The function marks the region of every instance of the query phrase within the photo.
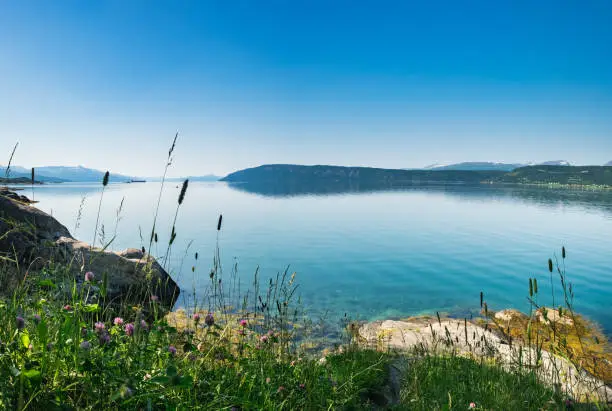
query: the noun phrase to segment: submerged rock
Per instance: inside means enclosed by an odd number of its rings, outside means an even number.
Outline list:
[[[172,307],[180,292],[177,285],[170,276],[153,257],[139,250],[129,249],[118,253],[95,248],[72,237],[68,229],[51,216],[13,196],[0,195],[0,256],[16,261],[21,269],[12,271],[14,276],[25,274],[23,270],[39,269],[51,263],[59,263],[66,267],[69,274],[82,284],[85,272],[93,272],[99,282],[105,277],[107,281],[107,293],[106,300],[111,303],[123,303],[138,304],[151,295],[157,296],[160,303],[167,308]]]

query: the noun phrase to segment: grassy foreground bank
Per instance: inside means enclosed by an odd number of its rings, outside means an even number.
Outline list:
[[[283,291],[293,287],[291,280],[273,284],[260,303],[260,313],[238,310],[233,312],[218,306],[213,310],[191,314],[178,328],[157,309],[155,295],[137,307],[106,308],[89,302],[92,293],[99,292],[100,282],[95,273],[88,273],[83,288],[62,280],[61,266],[28,275],[11,296],[5,296],[0,303],[0,409],[62,410],[81,409],[147,409],[154,410],[207,409],[392,409],[565,409],[565,398],[539,382],[534,374],[524,371],[509,373],[494,365],[455,356],[434,356],[427,353],[414,354],[409,365],[399,376],[399,395],[393,393],[392,366],[399,358],[397,354],[363,349],[349,342],[325,356],[301,349],[302,329],[294,321],[291,296]]]

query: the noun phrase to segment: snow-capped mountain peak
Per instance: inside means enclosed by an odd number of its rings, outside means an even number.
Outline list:
[[[571,166],[571,163],[565,160],[555,160],[551,161],[548,161],[540,163],[538,165],[557,166]]]

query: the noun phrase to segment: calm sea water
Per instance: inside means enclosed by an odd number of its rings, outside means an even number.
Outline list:
[[[223,212],[223,228],[219,237],[222,260],[226,274],[235,262],[243,285],[251,282],[257,266],[264,281],[288,267],[296,272],[300,295],[308,311],[317,316],[327,312],[330,318],[338,318],[347,312],[352,318],[371,319],[398,317],[438,311],[462,317],[479,310],[479,291],[483,291],[491,309],[510,307],[527,310],[528,277],[539,279],[541,301],[550,302],[550,282],[546,262],[565,245],[568,252],[566,264],[569,279],[574,285],[577,309],[600,323],[609,334],[612,330],[612,193],[497,187],[419,187],[402,191],[313,195],[252,190],[218,183],[191,183],[178,217],[176,242],[172,262],[173,275],[187,296],[195,287],[196,293],[204,292],[217,238],[216,226],[218,215]],[[101,216],[108,239],[117,231],[113,249],[141,246],[140,229],[145,242],[150,231],[160,183],[109,185],[105,193]],[[36,187],[35,196],[40,208],[53,214],[78,238],[88,242],[92,241],[100,190],[100,185],[61,184]],[[160,242],[167,243],[180,187],[175,183],[166,185],[161,206],[158,228]],[[195,277],[191,271],[196,250],[201,255]],[[76,226],[81,198],[85,198],[80,225]],[[117,220],[117,210],[123,198],[124,206]],[[166,250],[160,245],[159,254]]]

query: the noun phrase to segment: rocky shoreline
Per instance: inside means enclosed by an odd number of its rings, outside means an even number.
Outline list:
[[[65,268],[69,280],[75,280],[78,285],[82,285],[85,273],[93,272],[99,280],[105,279],[106,284],[106,301],[110,304],[137,304],[154,295],[163,307],[170,309],[174,304],[180,292],[179,287],[157,261],[151,256],[139,249],[128,249],[121,252],[113,252],[93,247],[74,238],[66,227],[49,215],[31,205],[30,200],[11,191],[1,191],[0,196],[0,257],[16,263],[9,273],[8,284],[4,284],[3,290],[23,279],[27,272],[39,270],[50,265],[60,265]]]
[[[500,364],[507,369],[519,367],[534,370],[541,379],[578,399],[597,399],[606,403],[612,402],[612,381],[605,381],[594,376],[582,368],[578,368],[566,358],[521,342],[509,340],[487,322],[422,316],[399,320],[385,320],[352,325],[351,333],[359,345],[383,351],[391,350],[403,354],[395,365],[400,368],[409,366],[411,356],[421,353],[463,356],[478,360]],[[504,310],[492,315],[503,327],[508,326],[520,316],[522,320],[528,316],[515,310]],[[561,324],[571,319],[553,314],[548,319],[535,315],[541,321],[551,321]],[[609,368],[612,364],[604,358],[605,366]]]

